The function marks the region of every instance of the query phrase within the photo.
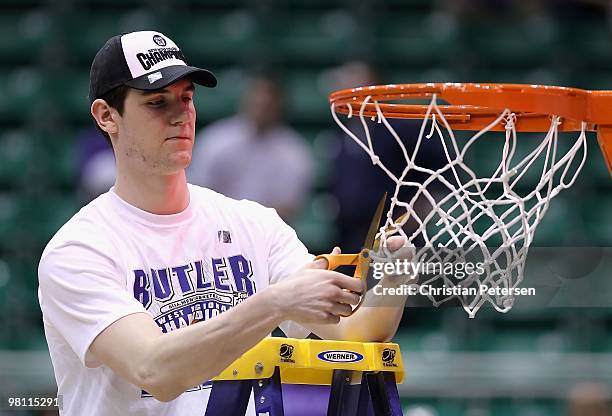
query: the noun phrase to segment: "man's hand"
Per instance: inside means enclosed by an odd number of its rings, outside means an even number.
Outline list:
[[[363,305],[358,311],[342,320],[336,325],[323,325],[313,322],[305,326],[321,338],[362,342],[388,342],[392,338],[396,331],[403,312],[405,297],[396,296],[391,299],[379,299],[370,291],[364,295]],[[386,241],[386,247],[394,258],[404,258],[411,259],[413,255],[412,247],[405,246],[405,239],[401,236],[391,236]],[[403,276],[385,276],[378,284],[389,286],[394,286],[403,282]],[[326,260],[321,259],[320,268],[326,267]],[[332,254],[340,254],[340,249],[335,248]],[[347,277],[355,282],[362,282],[357,278]]]
[[[395,235],[386,239],[386,246],[387,252],[391,257],[386,256],[382,248],[379,248],[378,252],[372,256],[372,261],[379,261],[383,262],[395,260],[406,260],[411,261],[414,256],[414,247],[410,245],[406,245],[406,240],[403,236]],[[392,274],[390,275],[385,275],[383,278],[386,284],[397,285],[404,284],[415,277],[409,274],[403,275],[396,275]]]
[[[360,299],[360,295],[364,289],[360,280],[338,272],[326,270],[327,260],[319,259],[309,264],[300,270],[292,277],[269,287],[276,291],[277,305],[285,319],[304,324],[334,324],[339,322],[341,317],[351,316],[352,310],[351,305],[357,305]],[[337,246],[330,254],[339,254],[340,250]]]
[[[388,249],[392,252],[395,252],[401,249],[404,245],[406,241],[404,237],[399,235],[395,235],[390,237],[386,239]]]

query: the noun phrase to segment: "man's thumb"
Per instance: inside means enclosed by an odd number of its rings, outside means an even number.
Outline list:
[[[327,260],[324,258],[319,258],[310,263],[305,267],[307,268],[322,269],[327,269],[328,264]],[[336,246],[331,252],[330,254],[333,255],[341,254],[341,250],[340,248]]]

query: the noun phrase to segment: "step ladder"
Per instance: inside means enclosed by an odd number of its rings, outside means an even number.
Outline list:
[[[403,381],[404,373],[403,364],[399,346],[393,343],[370,343],[267,337],[239,358],[212,380],[212,388],[205,416],[240,416],[245,414],[252,392],[257,416],[398,416],[402,415],[397,385]]]

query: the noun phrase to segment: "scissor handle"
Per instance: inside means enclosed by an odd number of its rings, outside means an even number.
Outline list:
[[[366,273],[362,273],[362,267],[364,267],[362,256],[362,252],[358,254],[325,254],[316,256],[314,260],[324,259],[327,260],[327,270],[334,270],[341,266],[356,266],[353,276],[363,281]],[[365,294],[362,294],[360,303],[353,308],[351,315],[357,311],[363,302]]]
[[[359,258],[359,254],[323,254],[315,257],[315,261],[321,259],[325,259],[327,262],[327,270],[334,270],[341,266],[357,266]]]

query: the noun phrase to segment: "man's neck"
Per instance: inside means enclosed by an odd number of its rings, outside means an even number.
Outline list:
[[[121,175],[118,171],[114,189],[116,194],[122,199],[131,205],[150,213],[161,215],[175,214],[181,212],[186,209],[189,203],[189,194],[184,170],[179,173],[173,175],[161,176],[154,176],[134,178],[127,175]]]

